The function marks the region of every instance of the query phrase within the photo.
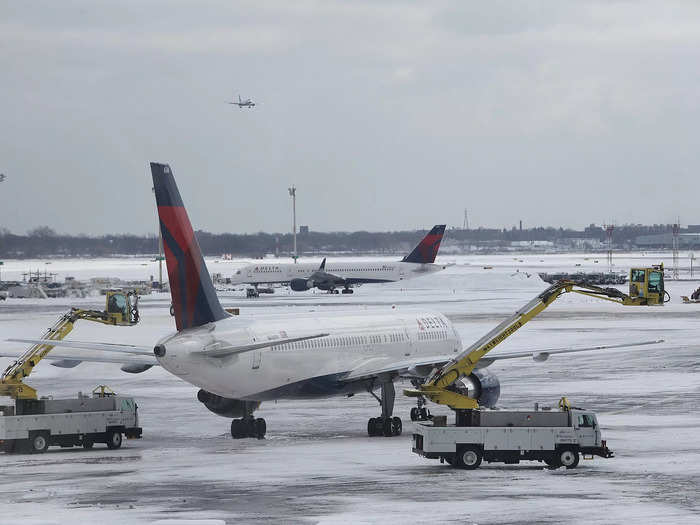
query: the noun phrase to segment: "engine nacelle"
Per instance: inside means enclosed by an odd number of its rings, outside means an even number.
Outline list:
[[[209,410],[214,413],[223,417],[232,418],[240,418],[245,417],[247,413],[251,413],[260,406],[260,402],[231,399],[219,396],[202,389],[197,392],[197,399]]]
[[[461,383],[467,390],[468,397],[478,400],[480,406],[488,408],[494,408],[500,396],[500,382],[498,378],[495,374],[484,369],[476,369],[468,376],[461,379]]]
[[[313,282],[307,279],[295,278],[290,281],[290,288],[294,291],[305,291],[309,289],[313,288]]]
[[[121,371],[128,373],[135,374],[144,372],[150,369],[154,365],[148,364],[126,364],[121,366]]]

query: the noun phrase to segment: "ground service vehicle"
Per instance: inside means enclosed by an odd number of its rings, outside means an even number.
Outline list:
[[[73,308],[67,313],[61,316],[56,323],[43,334],[41,340],[61,341],[73,330],[75,322],[82,319],[114,326],[133,326],[139,322],[138,295],[134,292],[106,291],[106,310],[102,311]],[[30,375],[34,367],[55,347],[45,342],[34,344],[3,372],[0,378],[0,397],[4,396],[14,398],[19,405],[25,400],[37,400],[37,391],[23,383],[23,379]],[[63,367],[71,367],[78,363],[65,363]]]
[[[438,436],[444,434],[447,442],[444,454],[435,457],[449,458],[445,454],[455,454],[455,462],[472,469],[478,466],[488,449],[488,457],[503,461],[507,458],[513,462],[513,450],[526,450],[528,454],[535,454],[533,450],[542,450],[541,454],[551,455],[550,446],[557,452],[568,442],[548,441],[540,431],[518,433],[512,445],[508,445],[508,436],[517,433],[507,426],[498,431],[490,429],[476,431],[472,428],[465,431],[462,427],[474,427],[473,421],[480,421],[482,412],[486,422],[495,417],[480,411],[479,400],[474,398],[472,388],[463,382],[478,366],[488,366],[489,358],[485,356],[495,347],[543,311],[565,293],[572,292],[614,302],[627,306],[642,306],[663,304],[663,272],[661,266],[644,269],[644,280],[638,280],[637,292],[634,296],[628,295],[615,288],[604,288],[582,282],[560,281],[550,286],[485,335],[441,367],[434,369],[424,382],[411,389],[403,390],[405,395],[418,398],[419,406],[428,399],[438,404],[447,405],[455,411],[455,426],[429,431]],[[563,464],[569,466],[569,462],[577,461],[581,443],[569,440],[568,445],[578,448],[568,449],[567,458],[560,457]],[[494,450],[508,449],[506,455],[494,454],[488,446],[494,441],[500,443]],[[588,453],[600,446],[599,436],[594,443],[584,442]],[[414,443],[414,450],[426,450],[424,442]],[[533,356],[535,360],[547,360],[548,354],[544,352],[540,355]],[[539,459],[538,455],[527,455],[526,459]],[[574,422],[570,422],[567,428],[574,427]],[[452,445],[461,445],[457,451]],[[553,430],[565,426],[552,426]],[[469,452],[469,459],[463,456]],[[551,456],[547,461],[555,461]],[[554,434],[560,431],[550,430]],[[562,431],[564,435],[572,433]]]
[[[670,297],[664,288],[664,271],[663,264],[643,268],[634,268],[630,269],[629,287],[629,295],[633,298],[645,298],[648,305],[656,305],[666,303]]]
[[[417,425],[413,435],[413,452],[428,458],[439,459],[459,468],[476,469],[483,461],[516,464],[527,459],[544,462],[551,467],[576,468],[581,454],[591,459],[595,456],[609,458],[614,456],[602,438],[596,415],[590,411],[570,407],[563,398],[558,411],[541,410],[529,411],[482,411],[478,410],[466,411],[455,425],[445,425],[446,417],[435,417],[432,423],[422,423]]]
[[[142,433],[137,412],[137,406],[133,398],[117,395],[106,387],[100,386],[94,390],[92,396],[80,394],[74,399],[53,399],[25,400],[16,406],[0,406],[0,449],[6,452],[25,453],[44,453],[49,446],[71,447],[80,445],[89,450],[96,443],[105,443],[109,449],[121,448],[123,434],[128,438],[140,438]]]

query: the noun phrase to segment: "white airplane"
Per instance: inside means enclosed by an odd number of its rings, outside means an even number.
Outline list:
[[[293,291],[305,291],[309,289],[316,288],[337,294],[342,287],[342,294],[353,293],[352,286],[357,284],[394,282],[409,279],[442,270],[447,266],[434,263],[445,229],[445,225],[435,225],[414,249],[400,261],[392,262],[361,261],[351,262],[326,262],[325,257],[320,267],[313,263],[271,263],[265,262],[250,264],[238,270],[231,279],[231,284],[251,284],[256,287],[260,284],[287,283]]]
[[[227,103],[232,105],[236,105],[240,108],[246,107],[248,108],[252,108],[256,106],[256,104],[250,99],[242,100],[240,95],[238,95],[238,102],[232,101],[234,102],[228,101]]]
[[[266,420],[254,417],[254,412],[263,400],[321,398],[368,392],[380,402],[381,415],[369,419],[367,429],[370,436],[394,436],[402,433],[402,420],[393,415],[395,391],[393,382],[403,377],[419,385],[436,366],[441,366],[463,349],[459,333],[444,315],[434,312],[351,313],[345,314],[318,312],[249,319],[229,315],[220,304],[171,170],[167,164],[150,163],[161,228],[177,330],[159,340],[154,347],[108,343],[15,339],[11,341],[49,344],[56,347],[45,359],[58,360],[57,366],[72,367],[82,361],[122,363],[124,372],[139,373],[158,365],[180,378],[200,388],[197,398],[212,412],[231,419],[232,438],[265,437]],[[479,361],[479,367],[464,382],[470,395],[486,407],[494,407],[500,395],[500,380],[485,368],[496,360],[526,357],[542,362],[552,354],[647,344],[638,344],[532,351],[491,355]],[[411,419],[422,419],[428,415],[420,398],[419,405],[411,410]],[[101,355],[72,355],[63,348],[95,350]],[[0,352],[0,356],[16,356]]]

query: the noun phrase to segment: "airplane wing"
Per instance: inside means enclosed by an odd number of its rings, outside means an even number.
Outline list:
[[[344,382],[352,382],[369,379],[385,374],[396,375],[407,378],[426,377],[431,372],[432,368],[441,366],[450,361],[450,357],[442,355],[425,357],[417,359],[389,362],[380,359],[367,361],[340,380]],[[583,352],[597,350],[604,350],[643,346],[663,343],[664,339],[640,342],[577,348],[563,348],[506,353],[482,358],[475,368],[484,368],[489,366],[497,360],[531,357],[536,362],[546,361],[550,355]]]
[[[149,358],[131,355],[123,355],[119,356],[111,355],[93,355],[77,354],[58,350],[60,351],[53,351],[42,359],[50,361],[54,361],[50,364],[63,368],[72,368],[83,362],[114,363],[122,365],[122,370],[127,372],[144,371],[153,366],[160,366],[153,355]],[[0,351],[0,357],[18,359],[18,354],[5,351]]]
[[[328,333],[322,333],[313,335],[291,338],[283,338],[271,340],[259,343],[244,345],[225,345],[219,342],[212,344],[200,351],[193,352],[192,354],[209,357],[226,357],[232,355],[269,347],[279,346],[285,344],[319,338],[328,336]]]
[[[109,352],[114,352],[139,355],[153,357],[153,351],[152,347],[125,344],[90,342],[84,342],[68,340],[29,339],[17,338],[12,338],[5,341],[14,342],[48,345],[55,347],[63,347],[88,350],[97,350]]]

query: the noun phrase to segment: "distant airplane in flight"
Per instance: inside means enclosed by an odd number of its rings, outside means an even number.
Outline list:
[[[240,95],[238,95],[238,102],[232,101],[234,102],[228,102],[229,104],[236,105],[240,108],[246,107],[251,108],[255,107],[257,105],[250,99],[242,100]]]

